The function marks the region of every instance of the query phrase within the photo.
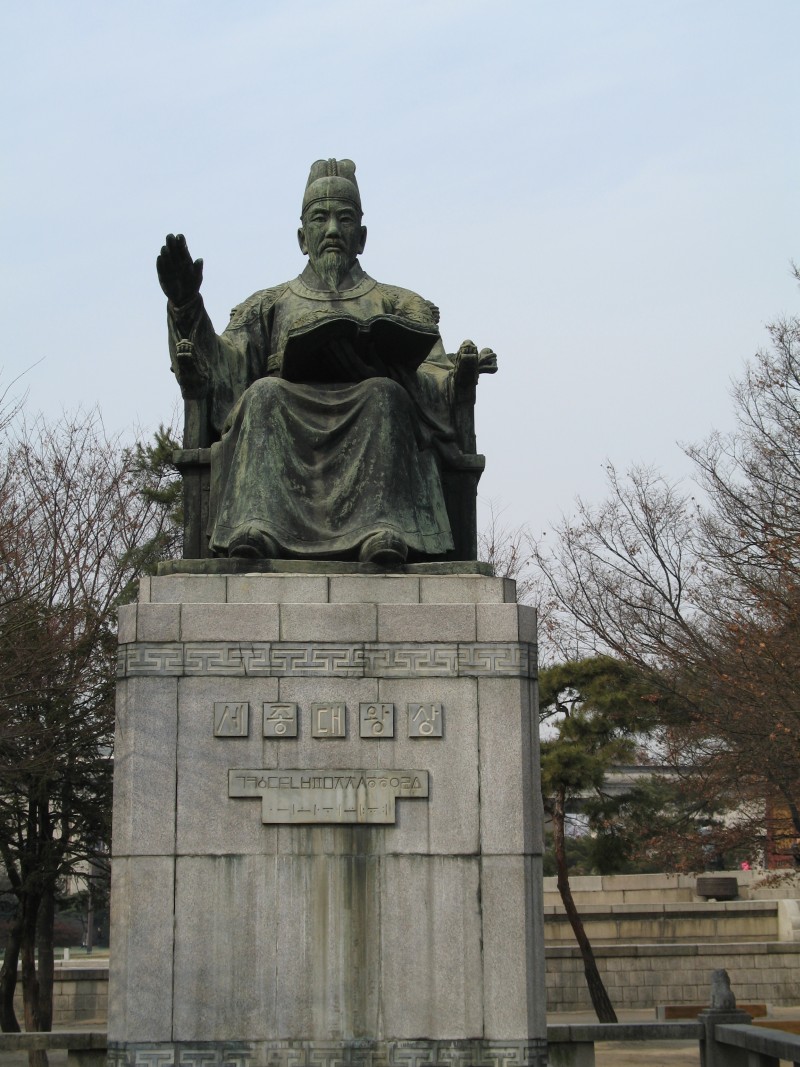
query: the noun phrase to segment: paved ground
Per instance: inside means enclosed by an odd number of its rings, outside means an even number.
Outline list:
[[[698,1042],[675,1042],[668,1044],[655,1044],[640,1042],[617,1042],[595,1045],[596,1067],[697,1067],[700,1063]]]

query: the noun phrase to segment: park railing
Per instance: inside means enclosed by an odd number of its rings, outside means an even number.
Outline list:
[[[690,1041],[701,1041],[704,1035],[703,1027],[698,1021],[682,1022],[553,1024],[547,1025],[548,1056],[549,1067],[595,1067],[595,1043],[633,1041],[641,1042]]]
[[[756,1026],[745,1024],[718,1024],[715,1028],[715,1043],[719,1050],[718,1059],[707,1059],[702,1062],[704,1067],[766,1067],[778,1067],[781,1060],[788,1061],[795,1067],[800,1067],[800,1035],[773,1030],[763,1026]]]
[[[547,1028],[549,1067],[595,1067],[595,1047],[596,1043],[633,1041],[643,1042],[698,1041],[700,1046],[700,1062],[703,1067],[779,1067],[781,1060],[800,1067],[800,1036],[746,1023],[717,1023],[707,1018],[702,1022],[587,1024],[551,1024]]]

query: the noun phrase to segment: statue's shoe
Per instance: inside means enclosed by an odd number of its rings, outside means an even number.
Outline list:
[[[272,536],[253,524],[244,524],[235,531],[229,543],[228,550],[229,557],[252,559],[275,559],[280,557],[280,550],[278,544]]]
[[[359,562],[364,563],[372,563],[385,567],[398,567],[404,564],[408,554],[408,546],[403,538],[387,530],[381,530],[367,537],[361,545],[359,553]]]

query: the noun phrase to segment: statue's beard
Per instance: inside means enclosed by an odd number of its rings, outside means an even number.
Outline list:
[[[328,289],[338,290],[342,281],[346,276],[352,264],[344,252],[334,249],[330,249],[325,251],[313,260],[313,268]]]

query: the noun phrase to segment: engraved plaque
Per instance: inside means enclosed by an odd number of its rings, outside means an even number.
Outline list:
[[[429,794],[429,776],[427,771],[402,769],[377,771],[364,769],[235,769],[229,771],[229,798],[262,798],[262,822],[268,824],[350,823],[371,824],[392,824],[396,822],[395,805],[398,798],[427,798]]]
[[[263,703],[263,736],[273,738],[296,738],[298,734],[298,708],[296,703]]]
[[[330,702],[326,703],[312,703],[311,707],[312,715],[312,736],[319,739],[342,738],[346,736],[346,708],[343,702]]]
[[[439,703],[409,703],[407,707],[408,717],[408,737],[413,738],[443,737],[443,705]]]
[[[390,703],[360,703],[360,737],[365,738],[392,738],[394,734],[394,705]]]
[[[249,730],[249,704],[245,702],[214,702],[214,735],[218,737],[247,737]]]

